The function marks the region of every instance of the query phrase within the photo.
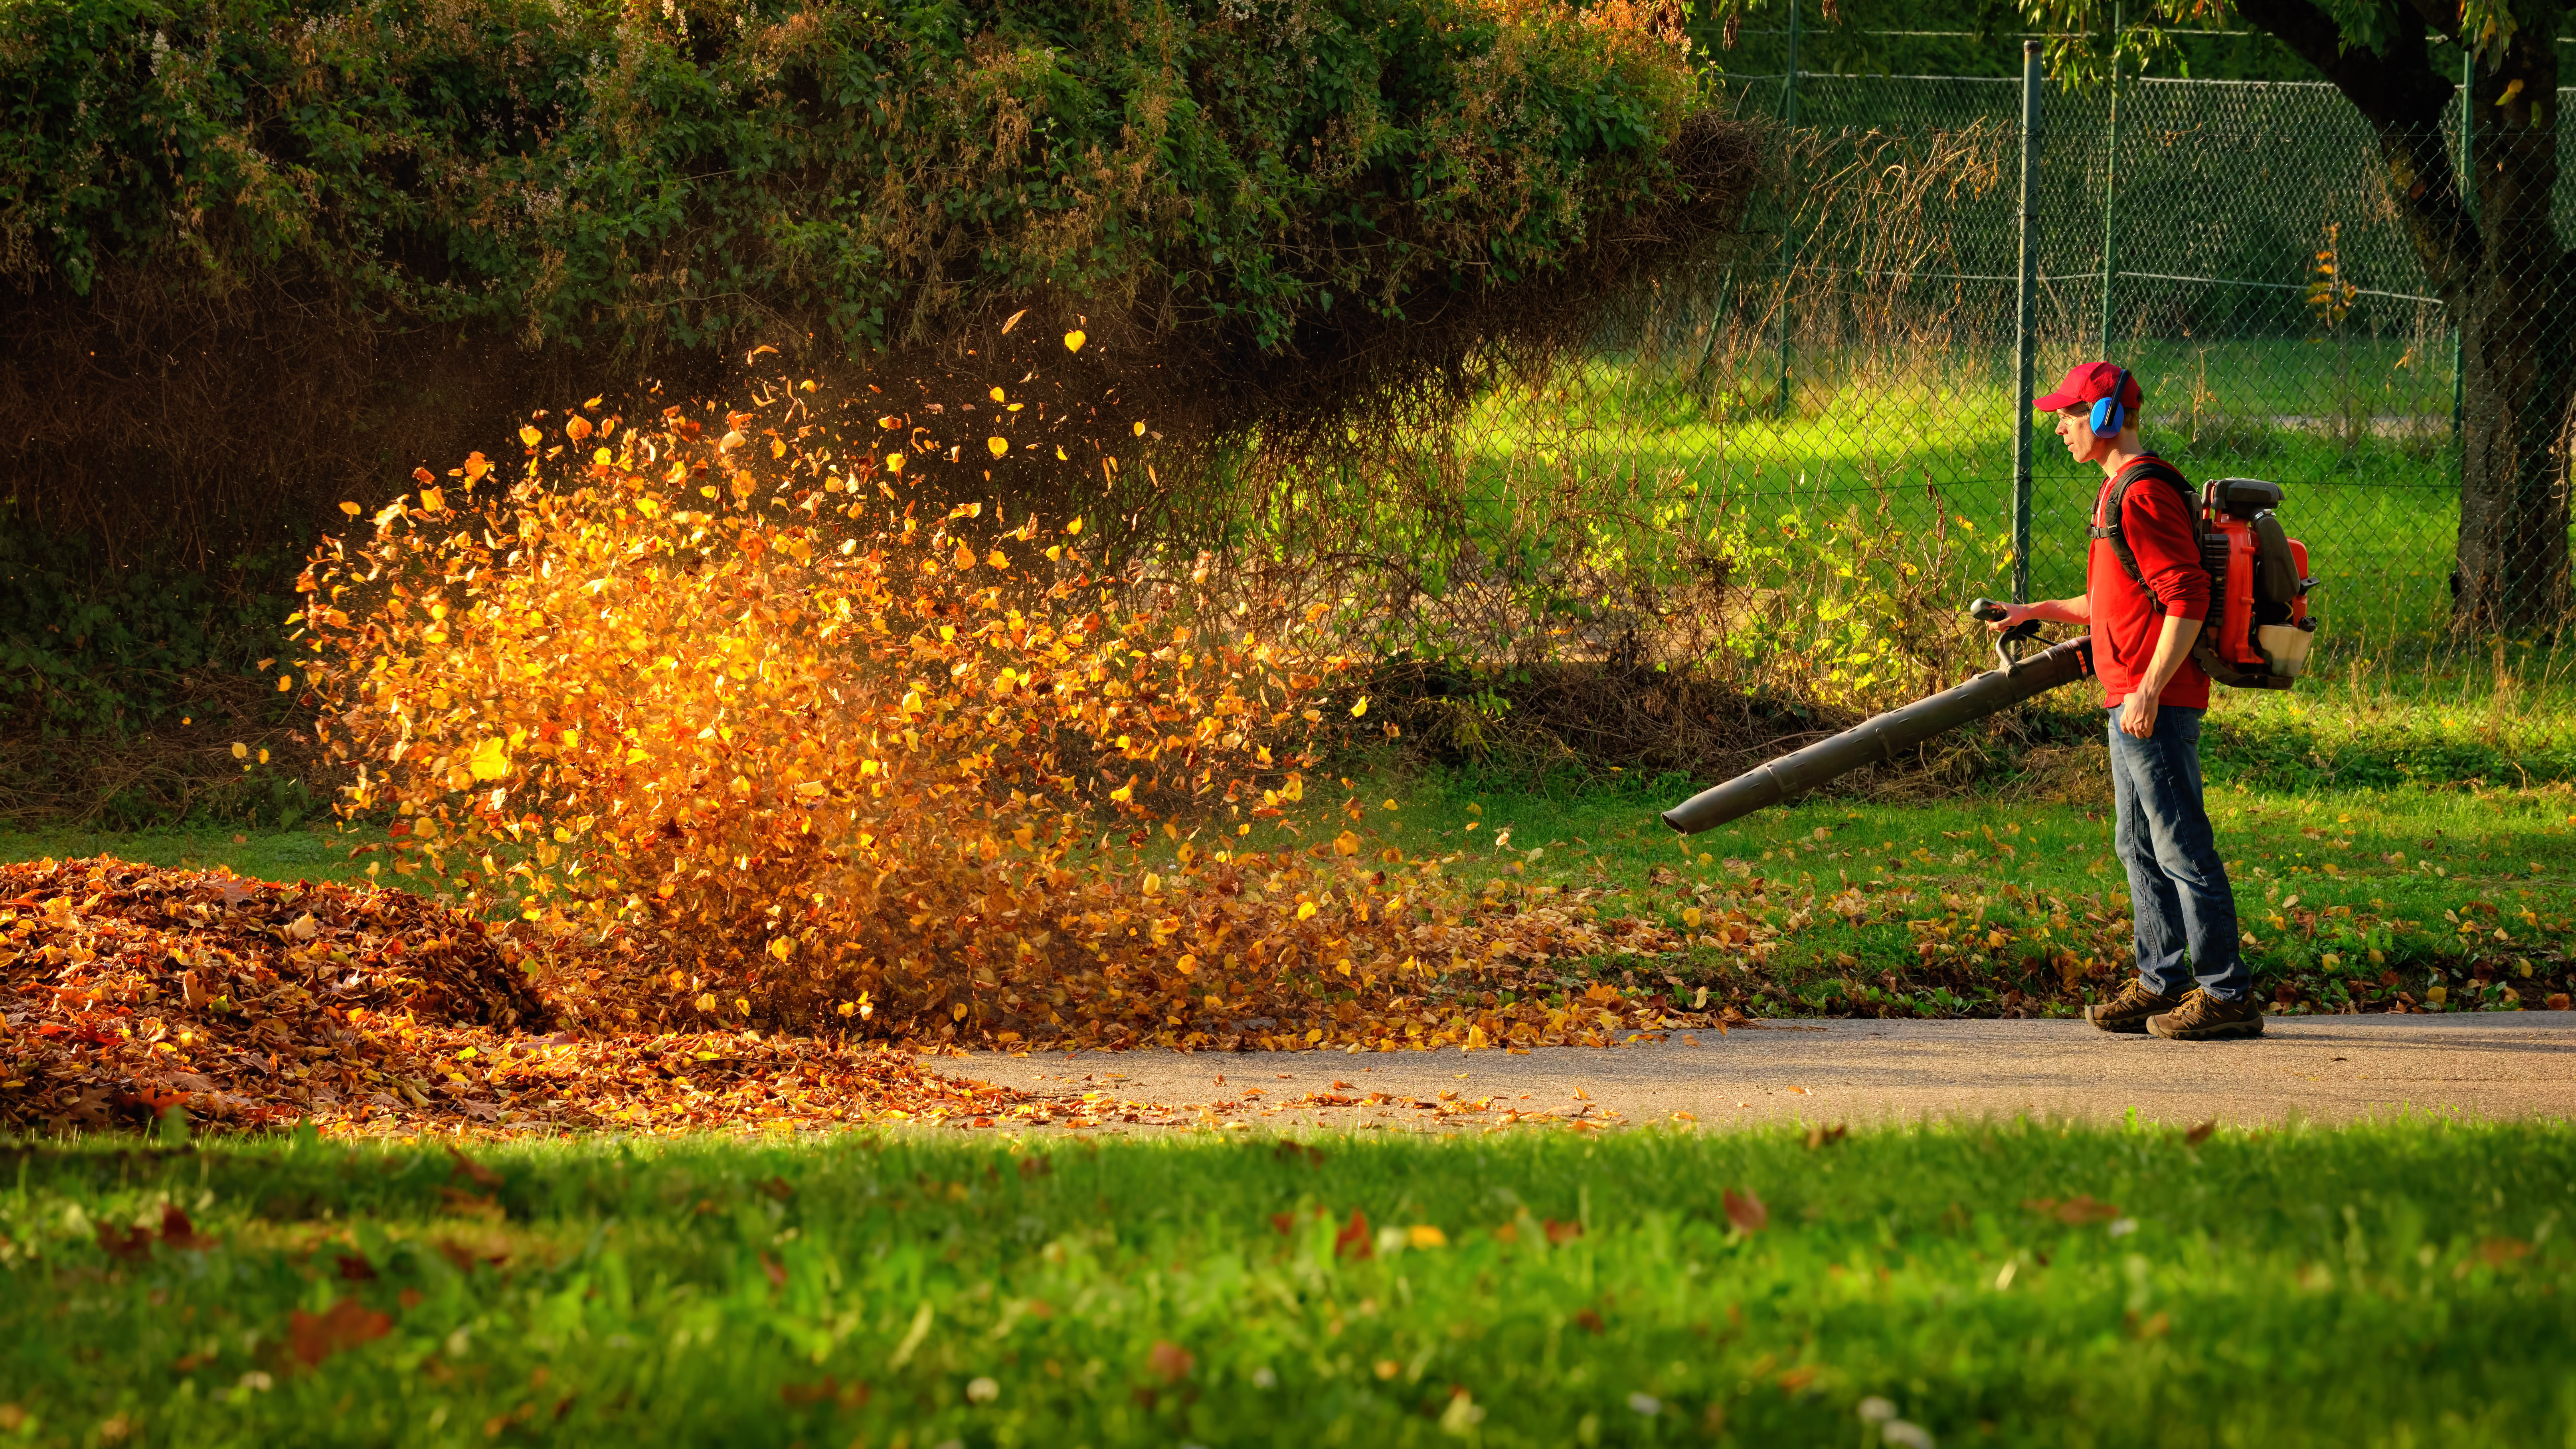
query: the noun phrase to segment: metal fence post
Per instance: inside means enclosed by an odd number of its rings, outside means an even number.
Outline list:
[[[2016,604],[2029,600],[2033,469],[2032,460],[2037,242],[2034,232],[2042,83],[2041,42],[2026,39],[2023,59],[2021,189],[2017,323],[2017,370],[2013,494],[2013,587]]]
[[[2109,105],[2106,144],[2101,310],[2102,357],[2109,358],[2113,352],[2114,290],[2117,273],[2115,212],[2117,169],[2119,157],[2119,47],[2123,18],[2121,5],[2115,2],[2111,28]]]
[[[2456,183],[2462,207],[2474,219],[2477,214],[2473,191],[2472,134],[2475,112],[2471,94],[2475,51],[2463,42],[2459,91],[2461,113],[2457,161],[2455,167]],[[2453,341],[2453,432],[2455,444],[2461,444],[2464,438],[2464,355],[2462,319],[2454,314],[2452,319]]]
[[[1778,324],[1775,410],[1784,417],[1790,412],[1790,289],[1793,283],[1797,248],[1795,202],[1783,226],[1781,293]],[[1781,120],[1784,128],[1794,128],[1797,122],[1800,22],[1800,0],[1790,0],[1786,38],[1786,62],[1782,93]]]

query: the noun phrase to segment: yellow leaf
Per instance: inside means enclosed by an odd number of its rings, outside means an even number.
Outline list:
[[[1179,972],[1186,976],[1194,973],[1197,968],[1198,960],[1194,954],[1184,954],[1176,964]]]
[[[352,517],[356,516],[362,511],[359,505],[354,502],[344,501],[339,506],[344,513]]]
[[[997,403],[1006,402],[1006,395],[1004,389],[999,386],[993,386],[989,392],[990,400]]]
[[[694,1004],[699,1011],[712,1014],[718,1010],[718,1002],[713,993],[702,993],[696,1000]]]
[[[952,560],[954,567],[963,571],[973,568],[977,561],[970,548],[961,541],[957,546]]]
[[[1070,535],[1078,535],[1083,529],[1083,519],[1078,516],[1066,523],[1064,531]]]
[[[534,447],[542,441],[542,433],[532,425],[523,425],[518,431],[519,438],[527,446]]]
[[[248,758],[249,750],[245,744],[236,741],[231,747],[231,753],[236,760]]]
[[[1345,830],[1336,839],[1334,843],[1336,854],[1345,857],[1355,857],[1358,853],[1361,845],[1355,833]]]
[[[986,441],[987,450],[997,459],[1003,456],[1009,451],[1009,444],[1006,438],[998,436],[989,436]]]
[[[898,452],[885,455],[885,469],[890,473],[901,473],[904,467],[905,459],[903,454]]]
[[[1296,912],[1296,918],[1301,921],[1312,919],[1318,912],[1318,905],[1312,901],[1301,902]]]
[[[772,940],[767,948],[768,954],[782,961],[786,960],[794,954],[795,946],[794,938],[782,936]]]
[[[444,511],[446,507],[444,503],[442,491],[436,488],[422,488],[420,492],[423,510],[434,513]]]
[[[1088,338],[1083,331],[1076,329],[1064,334],[1063,341],[1069,352],[1078,353]]]
[[[1445,1247],[1448,1241],[1442,1229],[1432,1225],[1413,1225],[1407,1229],[1407,1239],[1409,1246],[1415,1249],[1435,1249]]]
[[[1133,433],[1137,436],[1143,436],[1147,429],[1146,423],[1140,419],[1133,426]]]
[[[1696,929],[1702,924],[1703,914],[1699,907],[1690,907],[1683,912],[1683,921],[1685,926],[1692,929]]]
[[[1008,559],[998,550],[994,550],[989,555],[986,561],[989,567],[998,570],[1007,569]]]
[[[509,766],[504,740],[490,737],[477,744],[470,755],[469,770],[475,780],[495,780],[508,774]]]
[[[1369,698],[1363,694],[1350,710],[1351,716],[1355,718],[1363,717],[1367,711],[1369,703]]]

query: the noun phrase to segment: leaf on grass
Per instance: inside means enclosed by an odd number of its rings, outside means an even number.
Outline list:
[[[2216,1119],[2212,1118],[2195,1125],[2185,1133],[2183,1140],[2187,1146],[2198,1147],[2207,1141],[2216,1131],[2218,1124]]]
[[[2096,1200],[2088,1194],[2080,1194],[2070,1199],[2038,1198],[2022,1200],[2021,1206],[2030,1211],[2072,1225],[2083,1225],[2114,1220],[2120,1216],[2120,1210],[2116,1205]]]
[[[99,1223],[95,1234],[101,1247],[113,1258],[124,1260],[147,1258],[154,1234],[149,1228],[139,1227],[127,1229],[108,1223]]]
[[[160,1232],[163,1243],[168,1247],[184,1250],[209,1250],[217,1245],[217,1239],[198,1233],[186,1213],[175,1205],[166,1205],[163,1211]]]
[[[2503,1267],[2530,1254],[2532,1247],[2528,1242],[2513,1237],[2491,1237],[2481,1243],[2478,1250],[2479,1256],[2491,1267]]]
[[[370,1309],[356,1298],[342,1298],[320,1315],[294,1309],[290,1316],[289,1345],[294,1357],[310,1369],[334,1353],[350,1349],[386,1335],[392,1327],[391,1315]]]
[[[1363,1259],[1374,1257],[1374,1243],[1364,1211],[1355,1207],[1347,1224],[1337,1232],[1334,1242],[1334,1252],[1336,1257],[1347,1255]]]
[[[1186,1349],[1167,1340],[1157,1340],[1147,1354],[1147,1367],[1167,1383],[1177,1383],[1191,1373],[1195,1364],[1194,1356]]]
[[[463,1172],[473,1183],[486,1188],[497,1188],[503,1184],[503,1176],[489,1167],[474,1161],[452,1144],[444,1144],[446,1150],[454,1160],[455,1170]]]
[[[1768,1209],[1749,1188],[1741,1194],[1730,1188],[1722,1192],[1722,1204],[1726,1217],[1736,1230],[1749,1234],[1763,1230],[1768,1224]]]

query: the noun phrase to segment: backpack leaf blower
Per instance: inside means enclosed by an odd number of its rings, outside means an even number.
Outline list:
[[[2288,538],[2274,512],[2284,493],[2276,483],[2228,478],[2208,484],[2197,512],[2204,564],[2212,575],[2213,622],[2194,643],[2193,657],[2215,681],[2236,687],[2287,689],[2303,670],[2316,625],[2307,617],[2306,596],[2314,587],[2304,543]],[[2089,635],[2068,639],[2023,658],[2014,649],[2040,628],[2034,619],[1999,634],[1995,644],[1998,667],[1931,697],[1879,714],[1854,728],[1757,767],[1695,796],[1661,815],[1663,822],[1681,834],[1696,834],[1802,795],[1862,766],[1895,759],[1931,738],[2094,674]],[[2002,604],[1981,598],[1970,605],[1970,616],[1989,621],[2004,617]],[[2115,519],[2125,478],[2116,482],[2109,515]],[[2135,563],[2115,538],[2115,549],[2135,576]]]

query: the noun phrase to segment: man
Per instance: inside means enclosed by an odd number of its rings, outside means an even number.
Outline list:
[[[2211,682],[2189,654],[2211,607],[2211,581],[2200,556],[2197,496],[2178,472],[2142,446],[2136,425],[2143,390],[2123,368],[2103,362],[2073,367],[2058,390],[2036,400],[2034,407],[2058,413],[2056,432],[2075,459],[2099,464],[2105,479],[2095,507],[2085,596],[2008,607],[1996,630],[2034,619],[2090,626],[2093,662],[2105,689],[2116,812],[2116,846],[2132,891],[2138,976],[2109,1001],[2087,1007],[2086,1018],[2102,1030],[2193,1040],[2261,1035],[2262,1013],[2240,953],[2236,908],[2203,799],[2197,744]]]

